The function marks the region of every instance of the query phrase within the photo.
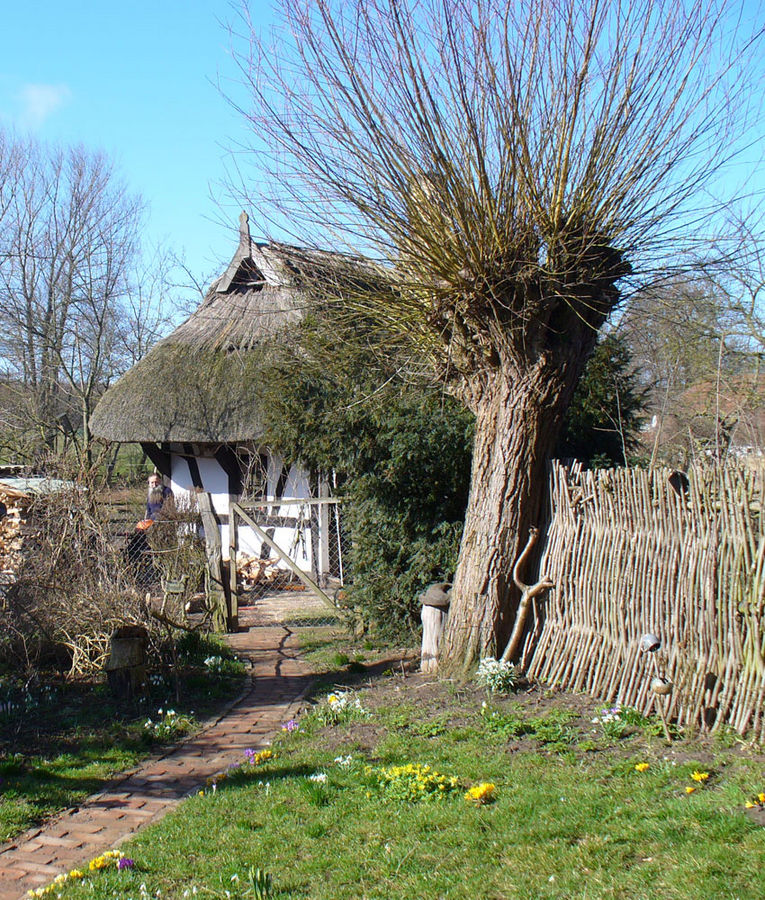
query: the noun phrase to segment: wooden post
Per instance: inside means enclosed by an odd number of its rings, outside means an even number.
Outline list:
[[[422,605],[421,618],[423,629],[421,651],[421,663],[420,670],[424,673],[433,673],[437,671],[438,664],[437,660],[438,650],[448,614],[446,609],[434,606]]]
[[[212,625],[214,631],[222,633],[226,631],[228,623],[228,606],[226,600],[226,589],[227,585],[224,575],[222,556],[222,545],[218,520],[214,511],[211,498],[209,493],[202,491],[197,493],[197,501],[204,529],[207,561],[206,572],[206,593],[208,606],[212,611]]]
[[[110,641],[110,654],[106,664],[106,669],[109,686],[114,695],[122,699],[133,699],[144,692],[146,685],[146,649],[148,642],[148,631],[141,626],[120,626],[112,633]]]
[[[309,508],[309,525],[311,556],[311,574],[313,579],[322,586],[326,586],[326,582],[320,556],[320,538],[321,534],[320,519],[320,507],[312,504]]]
[[[325,502],[319,505],[319,514],[318,518],[319,530],[319,571],[326,580],[332,574],[330,569],[329,546],[330,525],[329,512],[329,504]],[[320,475],[319,482],[319,498],[326,501],[329,496],[329,487],[325,478]]]
[[[229,502],[229,595],[230,600],[229,613],[229,629],[233,631],[238,628],[238,604],[239,600],[237,574],[238,534],[238,523],[235,510],[235,502],[234,497],[230,495]]]
[[[446,624],[451,593],[451,583],[442,582],[430,585],[419,597],[419,601],[422,605],[421,616],[422,628],[421,661],[420,671],[424,673],[435,673],[438,668],[438,650]]]

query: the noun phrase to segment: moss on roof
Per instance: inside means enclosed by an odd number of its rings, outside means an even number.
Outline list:
[[[93,436],[121,442],[201,442],[226,443],[257,440],[263,430],[257,408],[257,387],[266,350],[301,320],[306,294],[297,284],[291,256],[298,251],[280,245],[251,243],[246,215],[242,214],[239,248],[225,272],[210,288],[199,308],[172,333],[157,344],[103,395],[90,420]]]
[[[101,399],[91,419],[93,436],[124,442],[200,442],[231,443],[259,439],[262,428],[257,411],[256,397],[262,354],[256,350],[245,351],[202,348],[179,342],[172,335],[155,346],[147,356],[127,372]]]
[[[105,392],[90,420],[93,436],[121,442],[229,443],[259,440],[263,430],[258,404],[259,386],[267,368],[268,351],[301,321],[310,295],[327,296],[367,290],[367,284],[381,282],[381,273],[371,264],[324,251],[302,249],[274,243],[258,244],[251,241],[247,216],[241,214],[239,247],[222,276],[213,284],[197,310],[168,337],[156,345],[114,385]]]

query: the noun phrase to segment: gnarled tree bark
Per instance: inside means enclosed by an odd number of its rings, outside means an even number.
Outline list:
[[[530,526],[544,521],[547,492],[547,465],[573,393],[596,338],[596,330],[571,314],[564,333],[556,334],[528,365],[499,368],[471,382],[472,392],[466,399],[476,415],[471,488],[447,627],[441,646],[439,667],[442,672],[466,671],[478,658],[496,655],[509,638],[521,593],[513,582],[510,561],[517,559],[524,547]]]

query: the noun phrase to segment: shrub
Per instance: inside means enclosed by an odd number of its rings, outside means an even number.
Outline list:
[[[16,581],[7,591],[0,624],[6,638],[4,659],[7,667],[18,671],[51,666],[76,674],[90,674],[100,671],[108,655],[110,635],[119,625],[140,624],[156,634],[142,592],[137,588],[121,551],[115,544],[110,533],[109,510],[99,499],[99,493],[93,482],[70,484],[57,491],[36,497],[29,508],[20,570]]]
[[[453,403],[419,392],[392,396],[384,407],[370,416],[374,439],[357,458],[346,489],[349,500],[349,528],[352,539],[351,568],[353,580],[348,597],[362,619],[383,637],[393,639],[418,635],[420,608],[416,597],[429,583],[450,579],[456,564],[467,497],[471,458],[472,416]]]

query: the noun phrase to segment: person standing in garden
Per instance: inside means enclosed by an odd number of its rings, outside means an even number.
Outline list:
[[[172,503],[173,497],[173,492],[169,487],[162,484],[161,476],[155,472],[149,476],[148,483],[146,510],[145,520],[153,520],[157,519],[164,505],[169,501]]]

